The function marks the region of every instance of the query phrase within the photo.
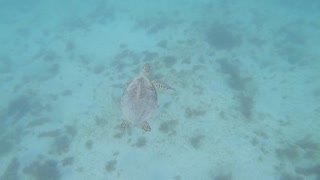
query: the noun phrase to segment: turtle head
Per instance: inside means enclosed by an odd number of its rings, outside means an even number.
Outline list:
[[[142,69],[142,74],[146,76],[149,74],[151,66],[149,66],[151,65],[147,63],[145,64],[144,65]]]

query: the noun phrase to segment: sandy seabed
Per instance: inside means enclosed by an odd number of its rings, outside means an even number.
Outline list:
[[[1,94],[0,111],[0,180],[89,180],[132,180],[169,179],[178,180],[209,179],[220,180],[279,179],[283,180],[320,178],[320,133],[320,90],[319,71],[320,14],[317,10],[320,4],[315,1],[305,4],[301,1],[272,1],[260,3],[252,0],[239,2],[221,1],[124,1],[119,2],[99,0],[89,1],[34,1],[22,2],[5,0],[0,10],[0,90]],[[151,132],[145,132],[139,127],[121,128],[122,115],[120,101],[126,82],[138,75],[144,63],[151,64],[150,79],[159,79],[173,87],[176,91],[158,89],[158,108],[156,113],[149,121]]]

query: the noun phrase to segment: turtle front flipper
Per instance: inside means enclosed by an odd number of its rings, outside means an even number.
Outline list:
[[[169,89],[175,91],[175,89],[171,87],[163,82],[162,82],[159,80],[152,80],[151,82],[155,87],[165,89]]]

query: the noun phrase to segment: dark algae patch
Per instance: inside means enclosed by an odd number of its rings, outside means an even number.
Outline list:
[[[205,35],[206,40],[208,43],[210,45],[214,47],[219,50],[230,50],[232,49],[240,46],[242,42],[242,38],[240,35],[233,32],[229,29],[233,29],[231,27],[225,24],[220,23],[216,22],[217,23],[213,23],[209,29],[207,31]]]
[[[141,138],[138,138],[137,142],[135,144],[136,147],[144,147],[145,146],[147,141],[146,140],[144,137],[139,137]]]
[[[252,111],[254,104],[254,100],[252,96],[250,95],[246,95],[248,94],[240,93],[242,94],[238,96],[240,105],[239,108],[239,109],[242,114],[246,119],[251,120],[252,118]]]
[[[234,90],[236,96],[239,103],[239,110],[242,115],[248,120],[251,120],[252,118],[255,103],[254,100],[254,92],[250,92],[253,90],[248,86],[252,83],[252,78],[250,77],[243,77],[242,73],[239,67],[239,62],[235,60],[233,61],[223,58],[217,60],[217,62],[220,66],[220,68],[221,72],[227,75],[226,80],[229,87]]]
[[[232,180],[232,174],[231,173],[223,174],[221,173],[215,176],[214,177],[213,179],[216,180]]]
[[[1,144],[0,153],[0,157],[10,152],[12,149],[14,145],[12,142],[6,139],[0,139],[0,146]]]
[[[27,167],[23,169],[23,173],[24,173],[30,177],[30,179],[39,180],[59,180],[61,176],[57,166],[58,163],[56,161],[52,160],[48,160],[42,163],[38,161],[36,161],[31,164]]]
[[[111,160],[113,161],[108,161],[106,165],[106,167],[105,167],[107,172],[111,172],[115,170],[116,169],[116,165],[117,161],[115,160]]]
[[[6,169],[4,173],[0,178],[2,180],[19,180],[18,172],[20,164],[19,163],[17,158],[13,158],[9,165]]]
[[[200,148],[201,144],[201,142],[204,137],[203,135],[197,135],[192,137],[189,139],[189,141],[190,143],[193,148],[198,149]]]
[[[185,110],[185,117],[187,118],[191,118],[199,116],[202,116],[206,114],[206,111],[199,108],[195,109],[196,108],[186,107]]]
[[[91,150],[93,146],[93,141],[91,140],[87,140],[85,144],[85,147],[89,150]]]
[[[72,165],[74,161],[74,157],[67,157],[63,159],[62,164],[64,166]]]
[[[176,120],[168,120],[170,121],[165,121],[160,124],[159,130],[163,133],[165,133],[171,135],[175,135],[176,133],[175,127],[178,125],[178,121]]]
[[[234,90],[238,91],[242,91],[246,90],[246,86],[247,84],[250,80],[250,78],[246,78],[241,76],[241,72],[237,61],[232,61],[225,58],[222,58],[217,60],[218,64],[220,65],[220,69],[222,73],[227,74],[228,76],[227,82],[230,87]]]
[[[53,143],[52,146],[51,151],[56,154],[60,155],[68,152],[70,147],[71,141],[71,139],[69,137],[65,136],[60,136],[55,138]]]
[[[288,146],[280,149],[276,149],[275,151],[278,158],[278,159],[283,160],[293,160],[299,158],[299,153],[297,147],[292,145],[290,145]]]
[[[318,178],[315,179],[320,179],[320,164],[316,164],[316,165],[309,167],[296,167],[295,170],[296,173],[302,175],[309,176],[314,175]]]

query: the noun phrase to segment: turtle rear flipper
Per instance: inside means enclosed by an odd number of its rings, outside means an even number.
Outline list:
[[[143,121],[142,125],[142,129],[147,132],[152,130],[151,129],[151,128],[147,121]]]
[[[126,120],[125,120],[121,123],[120,127],[123,129],[129,128],[130,126],[130,122]]]
[[[165,89],[169,89],[174,91],[176,90],[165,83],[159,80],[152,80],[151,82],[155,87]]]

